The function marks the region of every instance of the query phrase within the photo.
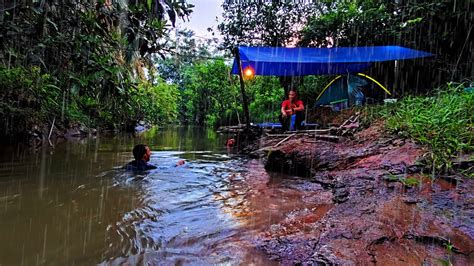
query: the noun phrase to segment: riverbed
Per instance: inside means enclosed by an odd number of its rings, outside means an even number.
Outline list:
[[[73,140],[58,144],[54,148],[44,147],[35,151],[23,146],[3,146],[0,157],[0,265],[43,265],[124,264],[213,264],[217,263],[234,264],[273,264],[266,255],[254,248],[254,241],[257,236],[281,220],[294,209],[311,208],[315,202],[304,200],[312,195],[303,192],[311,185],[302,179],[277,173],[266,173],[261,160],[251,160],[237,156],[235,151],[224,146],[225,139],[212,130],[200,128],[169,127],[153,129],[139,136],[126,135],[104,136]],[[152,149],[151,163],[157,165],[158,169],[139,174],[124,171],[120,168],[132,158],[131,149],[137,143],[147,143]],[[175,167],[175,163],[181,159],[187,160],[185,166]]]

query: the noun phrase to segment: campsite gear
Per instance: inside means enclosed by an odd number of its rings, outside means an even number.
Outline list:
[[[362,78],[357,76],[352,75],[348,75],[347,80],[347,87],[349,98],[351,105],[355,105],[359,106],[363,104],[364,95],[361,88],[362,87],[368,84],[368,82]]]
[[[257,124],[258,127],[266,129],[281,129],[282,127],[281,123],[271,122],[263,122],[265,123],[261,123]]]
[[[387,98],[388,99],[384,99],[384,103],[386,104],[390,104],[398,102],[397,101],[397,99]]]
[[[348,108],[348,101],[347,99],[344,99],[335,101],[329,103],[330,106],[333,111],[340,111]]]
[[[361,91],[357,91],[357,93],[355,95],[355,104],[356,106],[360,106],[364,104],[364,95]]]
[[[378,62],[409,59],[432,56],[434,54],[398,46],[337,47],[329,48],[305,48],[297,47],[293,48],[279,47],[251,47],[241,46],[233,48],[233,53],[235,57],[231,73],[239,75],[240,84],[246,125],[250,128],[250,118],[243,76],[243,72],[248,70],[252,71],[253,75],[274,76],[294,76],[317,75],[329,75],[355,73],[367,70],[374,62]],[[358,75],[363,76],[371,80],[381,87],[390,95],[390,92],[374,79],[364,74],[360,73]]]

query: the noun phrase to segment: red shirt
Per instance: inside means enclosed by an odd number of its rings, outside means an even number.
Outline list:
[[[292,107],[293,109],[304,105],[302,101],[300,100],[296,100],[296,102],[292,104],[291,104],[289,99],[283,101],[281,106],[286,110],[284,111],[291,111]]]

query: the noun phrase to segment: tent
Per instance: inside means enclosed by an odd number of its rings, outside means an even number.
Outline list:
[[[248,107],[244,85],[243,73],[248,73],[252,75],[275,76],[294,76],[317,75],[331,75],[355,73],[363,72],[372,66],[373,63],[386,61],[411,59],[432,56],[432,54],[399,46],[346,47],[322,48],[304,48],[298,47],[294,48],[276,47],[251,47],[241,46],[234,49],[235,59],[233,63],[232,74],[236,74],[240,76],[240,80],[244,111],[247,126],[250,126]]]
[[[391,93],[382,85],[365,74],[357,73],[358,74],[339,75],[328,83],[323,89],[316,99],[314,106],[329,105],[333,106],[337,110],[343,109],[355,105],[361,105],[369,101],[369,100],[374,102],[380,100],[385,93],[391,95]]]

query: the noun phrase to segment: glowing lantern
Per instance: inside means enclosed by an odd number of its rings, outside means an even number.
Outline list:
[[[251,78],[254,74],[254,70],[249,66],[250,67],[246,67],[244,71],[244,75],[248,78]]]

